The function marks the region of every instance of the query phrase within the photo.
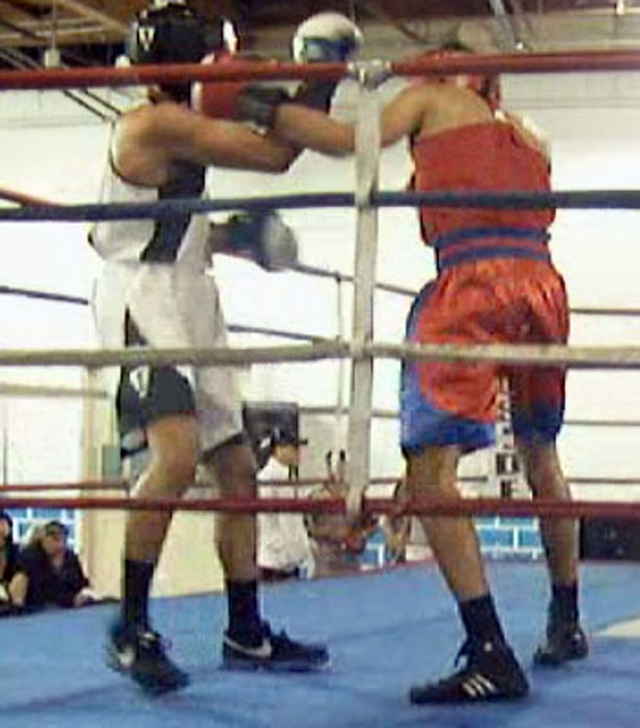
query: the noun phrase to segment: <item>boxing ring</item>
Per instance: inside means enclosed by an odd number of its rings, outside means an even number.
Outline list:
[[[281,676],[224,672],[218,667],[225,598],[215,595],[156,599],[153,605],[154,623],[170,635],[177,661],[193,675],[192,685],[182,693],[153,701],[105,669],[100,652],[104,629],[113,606],[0,620],[5,665],[0,724],[58,726],[74,721],[82,725],[169,726],[305,726],[476,726],[614,726],[636,728],[636,685],[640,675],[639,636],[640,564],[586,564],[582,567],[582,613],[592,641],[589,660],[555,670],[531,671],[528,657],[541,634],[547,601],[546,571],[541,563],[489,563],[489,578],[510,639],[532,682],[531,697],[517,704],[414,708],[406,699],[408,685],[448,668],[460,635],[452,603],[433,564],[423,564],[349,578],[315,580],[264,587],[264,601],[270,618],[309,638],[326,641],[333,657],[330,669],[323,674]],[[379,140],[374,90],[387,74],[482,72],[554,72],[639,69],[640,53],[536,54],[389,64],[356,64],[350,71],[361,82],[356,162],[356,192],[136,205],[53,205],[32,198],[4,195],[19,206],[0,208],[0,221],[83,221],[168,215],[176,211],[211,212],[239,208],[357,207],[357,244],[353,276],[308,268],[299,273],[335,278],[340,301],[342,284],[353,285],[353,315],[349,339],[340,313],[336,340],[321,340],[299,332],[253,331],[294,340],[296,344],[214,350],[0,350],[0,366],[83,366],[89,373],[89,387],[50,395],[89,397],[90,403],[105,396],[92,382],[92,372],[119,364],[220,364],[244,367],[249,363],[352,361],[350,401],[338,387],[335,406],[307,412],[348,418],[349,499],[312,503],[301,499],[237,500],[206,498],[144,502],[99,494],[102,489],[126,488],[124,482],[8,485],[1,489],[0,506],[10,509],[37,503],[82,509],[174,508],[191,511],[299,511],[400,513],[398,506],[384,498],[365,497],[367,487],[378,480],[369,471],[372,418],[393,419],[397,413],[372,407],[374,360],[409,358],[452,361],[489,360],[512,364],[565,364],[571,368],[620,370],[640,367],[640,347],[407,346],[373,340],[374,295],[379,289],[407,297],[413,292],[375,281],[377,214],[380,207],[430,205],[640,209],[640,191],[481,194],[477,193],[399,193],[378,191],[378,166]],[[301,78],[341,76],[346,69],[327,64],[260,69],[259,64],[251,72],[207,67],[54,70],[43,72],[0,72],[0,89],[83,87],[180,79]],[[460,503],[410,503],[403,513],[533,516],[604,516],[640,519],[640,504],[576,500],[572,504],[477,497]],[[567,426],[635,427],[639,423],[576,419]],[[640,315],[632,309],[573,309],[575,315]],[[6,385],[5,394],[46,397],[46,388]],[[57,493],[43,501],[30,494],[47,490]],[[59,496],[65,491],[82,491],[81,496]]]
[[[264,603],[275,621],[285,620],[297,634],[325,639],[332,654],[332,664],[326,673],[304,676],[233,673],[219,669],[219,626],[226,606],[221,596],[199,596],[155,600],[152,613],[159,629],[171,635],[174,657],[193,675],[192,686],[182,693],[151,701],[101,664],[101,638],[112,606],[0,620],[2,645],[19,644],[19,650],[3,649],[4,672],[0,724],[16,726],[117,725],[128,728],[156,725],[161,727],[214,725],[235,728],[310,726],[314,728],[366,726],[408,728],[426,725],[484,728],[497,725],[521,728],[544,726],[586,728],[607,725],[628,728],[636,725],[636,693],[638,677],[638,631],[610,628],[633,617],[640,592],[637,566],[587,564],[583,569],[583,610],[592,638],[592,654],[581,664],[553,671],[531,671],[524,661],[533,686],[530,699],[516,704],[415,708],[406,699],[407,687],[420,676],[435,674],[450,667],[451,650],[461,636],[453,618],[451,601],[433,567],[408,567],[386,573],[276,585],[264,589]],[[526,658],[539,635],[545,606],[546,575],[541,564],[492,563],[488,572],[515,651]]]

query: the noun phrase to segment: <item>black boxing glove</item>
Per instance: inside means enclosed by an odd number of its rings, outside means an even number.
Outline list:
[[[332,98],[339,82],[338,80],[315,80],[302,83],[297,90],[295,95],[291,101],[319,111],[326,113],[330,112]]]
[[[234,116],[236,120],[251,121],[264,128],[272,128],[276,111],[279,105],[290,102],[292,100],[286,89],[279,87],[268,87],[256,85],[249,85],[238,96],[235,101]]]

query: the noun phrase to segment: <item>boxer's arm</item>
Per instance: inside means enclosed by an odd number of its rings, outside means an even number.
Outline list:
[[[231,121],[207,118],[175,103],[163,103],[152,107],[146,107],[133,113],[120,121],[116,139],[115,164],[120,174],[131,182],[155,186],[175,160],[188,160],[203,165],[277,173],[286,171],[299,153],[283,140],[271,135],[263,135],[242,124]]]
[[[242,124],[230,121],[208,119],[187,110],[189,118],[187,130],[177,130],[179,137],[174,148],[176,152],[191,160],[207,165],[267,172],[285,172],[298,155],[298,151],[282,140],[270,135],[265,135],[250,129]]]
[[[290,144],[307,148],[330,155],[341,155],[353,152],[355,147],[355,131],[353,126],[331,119],[327,115],[293,103],[280,104],[273,115],[273,126],[275,133]],[[401,92],[383,108],[381,119],[381,145],[386,146],[393,144],[402,138],[419,131],[429,107],[431,90],[420,88],[410,88]]]
[[[296,147],[307,148],[325,154],[333,156],[342,156],[353,152],[355,147],[355,132],[353,126],[332,119],[323,113],[295,103],[287,103],[279,106],[273,117],[273,132],[286,143]]]

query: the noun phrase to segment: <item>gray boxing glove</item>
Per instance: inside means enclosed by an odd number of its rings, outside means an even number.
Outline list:
[[[253,261],[268,271],[275,271],[289,269],[295,267],[298,262],[298,244],[296,236],[293,230],[283,222],[279,214],[274,210],[258,210],[256,211],[240,213],[231,217],[227,224],[227,228],[229,245],[228,252]]]

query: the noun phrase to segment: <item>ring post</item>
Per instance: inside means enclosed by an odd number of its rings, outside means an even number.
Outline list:
[[[347,481],[349,485],[347,497],[347,512],[353,518],[361,513],[364,490],[368,484],[370,465],[370,449],[374,359],[365,349],[373,340],[373,307],[374,303],[378,229],[378,209],[372,205],[371,200],[378,187],[381,132],[380,109],[377,88],[382,78],[380,64],[363,62],[352,67],[359,84],[358,111],[355,142],[356,160],[356,198],[357,216],[352,333],[352,357],[351,390],[347,440],[348,446]]]
[[[102,471],[100,457],[100,438],[98,434],[99,406],[96,398],[84,398],[82,412],[82,479],[88,481],[102,477]],[[89,511],[76,511],[75,520],[77,528],[77,538],[79,542],[79,553],[92,583],[96,583],[96,576],[98,572],[97,563],[99,559],[99,555],[97,539],[99,514]],[[84,385],[88,391],[96,391],[100,390],[100,370],[94,367],[85,367]],[[82,496],[86,495],[86,491],[81,491]]]
[[[334,435],[333,450],[338,453],[343,447],[345,433],[344,432],[345,388],[345,378],[347,362],[345,359],[339,359],[337,363],[337,379],[336,396],[334,412],[335,431]],[[343,279],[337,273],[335,277],[336,289],[336,340],[342,344],[345,340],[345,323]]]

